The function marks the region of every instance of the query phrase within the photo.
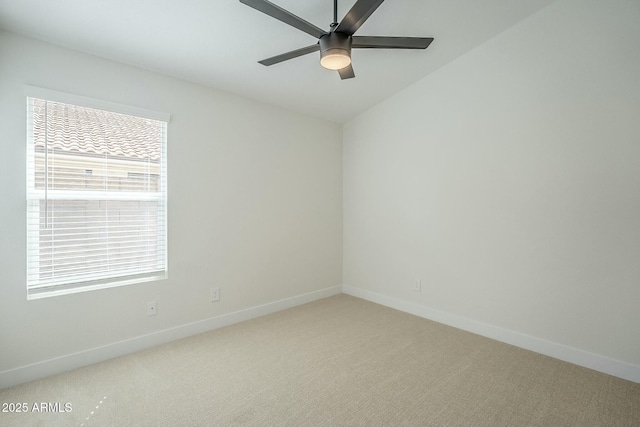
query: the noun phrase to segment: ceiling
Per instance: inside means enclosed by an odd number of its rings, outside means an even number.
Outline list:
[[[257,64],[258,60],[316,43],[314,38],[234,0],[0,0],[0,28],[94,55],[137,66],[296,111],[337,122],[344,122],[444,65],[554,1],[550,0],[386,0],[358,31],[357,35],[414,36],[435,37],[428,50],[388,50],[354,49],[352,56],[356,79],[341,80],[336,73],[320,67],[318,52],[268,67]],[[270,0],[322,29],[328,29],[332,18],[333,0]],[[340,20],[356,1],[341,0],[337,14]]]

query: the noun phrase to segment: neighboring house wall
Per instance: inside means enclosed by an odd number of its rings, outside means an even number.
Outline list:
[[[549,342],[624,362],[640,382],[640,2],[560,0],[347,123],[344,128],[344,286],[353,290],[440,316],[456,322],[535,338],[540,345]],[[422,279],[422,293],[412,291],[414,279]]]
[[[69,368],[126,350],[157,343],[154,333],[165,331],[159,339],[178,338],[181,333],[209,327],[208,319],[285,300],[300,301],[299,296],[326,294],[325,289],[338,293],[341,282],[341,224],[342,200],[341,127],[337,124],[254,102],[237,96],[0,31],[0,160],[2,205],[0,215],[0,386]],[[169,259],[168,280],[27,301],[25,276],[26,264],[26,111],[25,84],[172,114],[168,129],[168,197]],[[221,302],[209,302],[210,287],[220,286]],[[157,301],[157,316],[147,317],[146,302]]]

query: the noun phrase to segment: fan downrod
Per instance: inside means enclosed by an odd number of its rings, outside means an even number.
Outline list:
[[[332,31],[339,25],[338,21],[337,12],[337,6],[338,0],[334,0],[333,17],[333,21],[330,25],[330,27]]]

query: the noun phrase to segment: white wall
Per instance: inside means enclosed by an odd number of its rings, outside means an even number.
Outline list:
[[[640,381],[640,29],[640,1],[560,0],[344,125],[344,175],[343,282],[348,292],[423,312],[497,336],[528,337],[539,345],[578,350],[574,359],[589,354],[624,365]],[[422,279],[422,293],[412,292],[413,279]]]
[[[135,337],[171,330],[203,320],[292,298],[293,303],[341,290],[342,171],[341,125],[275,108],[171,78],[0,31],[0,313],[0,386],[32,378],[29,369],[36,372],[41,361],[47,364],[36,377],[136,347]],[[23,86],[27,84],[170,113],[168,145],[169,193],[169,280],[30,301],[26,300],[25,280],[26,164],[26,107]],[[220,286],[222,300],[215,304],[208,301],[210,286]],[[157,300],[158,316],[146,317],[146,301]],[[66,356],[107,345],[87,356],[64,362]],[[109,345],[130,339],[134,341],[110,351]],[[158,343],[152,339],[142,344]]]

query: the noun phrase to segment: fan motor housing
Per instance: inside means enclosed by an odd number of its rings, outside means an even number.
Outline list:
[[[351,60],[352,37],[343,33],[337,32],[330,32],[319,39],[321,59],[321,63],[325,68],[334,69],[334,70],[343,68],[349,65]]]

